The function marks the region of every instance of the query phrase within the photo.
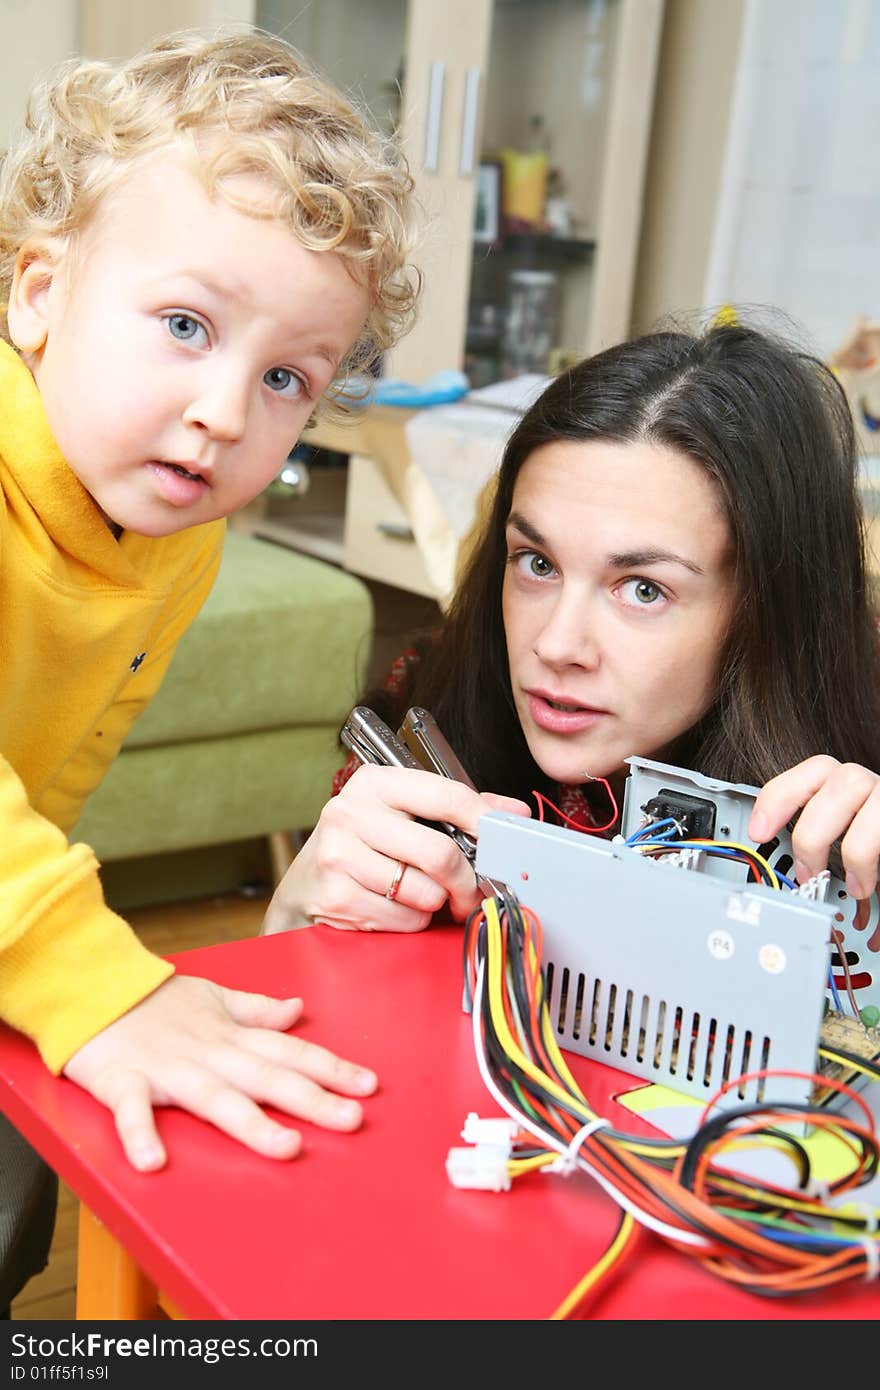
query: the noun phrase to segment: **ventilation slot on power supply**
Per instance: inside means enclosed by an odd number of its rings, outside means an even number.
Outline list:
[[[558,1005],[557,1029],[560,1034],[565,1033],[566,1018],[570,977],[570,973],[568,967],[563,967],[560,980],[560,987]]]
[[[550,961],[545,968],[546,995],[553,1025],[562,1039],[581,1043],[583,1048],[600,1050],[609,1064],[632,1062],[652,1065],[658,1080],[675,1089],[677,1082],[695,1084],[709,1093],[752,1071],[764,1071],[770,1068],[771,1038],[755,1039],[752,1031],[664,1000],[655,1001],[651,996]],[[765,1081],[761,1078],[737,1088],[737,1097],[764,1099]]]
[[[577,1040],[580,1038],[582,1025],[583,1011],[583,1005],[585,989],[585,977],[583,973],[579,973],[577,979],[577,984],[575,996],[574,1013],[572,1028],[572,1037]]]

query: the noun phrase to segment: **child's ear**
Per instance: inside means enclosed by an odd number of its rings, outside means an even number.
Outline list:
[[[12,342],[22,354],[40,353],[48,335],[50,290],[61,265],[61,246],[53,241],[48,241],[28,242],[19,251],[14,269],[7,314],[9,333]]]

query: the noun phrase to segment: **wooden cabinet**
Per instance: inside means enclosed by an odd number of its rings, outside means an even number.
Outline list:
[[[426,216],[417,260],[426,280],[418,322],[385,363],[386,374],[421,383],[441,369],[463,367],[488,315],[502,339],[510,308],[511,273],[523,270],[556,277],[559,306],[547,371],[565,356],[581,356],[627,336],[641,214],[641,204],[664,0],[434,0],[289,0],[257,0],[254,19],[262,27],[285,35],[340,85],[360,96],[376,124],[398,129]],[[491,243],[473,238],[480,163],[495,163],[502,151],[526,151],[538,133],[555,176],[556,204],[567,207],[565,235],[539,228],[510,238],[503,225]],[[481,364],[480,385],[493,378],[491,356]],[[506,374],[502,351],[494,374]]]

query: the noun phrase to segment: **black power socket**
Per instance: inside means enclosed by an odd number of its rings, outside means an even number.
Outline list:
[[[640,809],[655,821],[671,818],[682,828],[684,839],[713,839],[716,817],[716,807],[714,802],[669,789],[660,789],[659,793],[648,800]]]

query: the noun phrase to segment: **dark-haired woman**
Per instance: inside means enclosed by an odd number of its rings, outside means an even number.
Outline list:
[[[636,754],[761,788],[748,831],[762,843],[794,817],[795,875],[802,879],[825,868],[832,852],[853,896],[864,903],[876,890],[880,848],[880,661],[867,584],[854,438],[849,408],[834,375],[819,361],[766,333],[727,325],[696,336],[674,332],[645,336],[588,359],[557,378],[518,424],[505,449],[491,515],[440,633],[411,655],[393,692],[384,691],[376,707],[393,726],[410,703],[430,709],[483,795],[429,773],[360,767],[330,802],[271,903],[263,931],[274,932],[317,919],[353,929],[420,930],[445,903],[460,918],[479,900],[471,867],[450,839],[416,818],[452,821],[470,834],[491,805],[528,813],[533,791],[546,796],[573,821],[594,829],[609,818],[605,778],[619,802],[628,757]],[[880,950],[880,929],[868,945]]]

